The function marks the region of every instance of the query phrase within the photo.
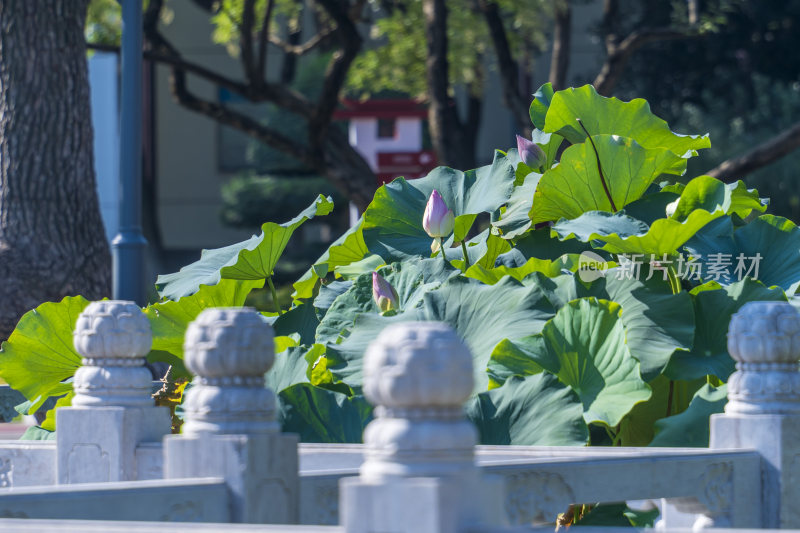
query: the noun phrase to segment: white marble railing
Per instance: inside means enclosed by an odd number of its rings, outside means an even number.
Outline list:
[[[152,404],[143,356],[149,351],[149,330],[138,306],[124,302],[91,303],[77,323],[75,344],[85,363],[74,381],[77,394],[73,407],[59,409],[56,442],[0,441],[0,517],[130,519],[338,525],[346,532],[496,530],[510,524],[549,523],[572,503],[665,499],[664,508],[698,514],[694,527],[800,528],[800,512],[791,505],[800,498],[800,386],[800,316],[790,304],[761,302],[746,304],[730,323],[729,348],[738,369],[729,382],[730,400],[725,413],[711,417],[711,449],[476,447],[476,431],[464,418],[462,406],[472,389],[472,357],[454,333],[441,323],[406,323],[385,329],[365,355],[365,396],[376,408],[376,417],[365,432],[365,445],[298,445],[295,437],[277,431],[274,394],[264,387],[263,373],[273,364],[272,330],[256,312],[244,309],[205,310],[186,332],[186,366],[198,376],[186,399],[185,434],[169,435],[168,413]],[[104,494],[102,510],[95,503],[100,491]]]

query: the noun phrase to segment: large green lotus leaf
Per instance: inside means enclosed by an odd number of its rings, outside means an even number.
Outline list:
[[[291,386],[300,383],[310,383],[309,370],[325,352],[325,346],[318,344],[310,346],[295,346],[276,354],[273,366],[265,375],[265,386],[278,393]]]
[[[314,307],[317,309],[317,317],[321,320],[324,315],[333,303],[337,297],[344,293],[353,285],[353,281],[349,280],[344,281],[334,281],[321,286],[317,295],[313,302]]]
[[[513,342],[505,339],[496,345],[491,354],[486,368],[489,375],[489,390],[501,387],[511,376],[531,376],[541,373],[544,369],[540,363],[541,359],[549,356],[544,336],[537,334],[528,337],[524,337]],[[554,359],[547,365],[552,367],[558,364]]]
[[[496,152],[494,162],[490,165],[464,172],[445,167],[439,167],[423,178],[407,181],[401,177],[379,188],[364,215],[363,233],[365,242],[370,252],[380,255],[387,261],[401,260],[410,256],[430,257],[432,240],[422,228],[422,217],[430,194],[436,188],[456,217],[456,226],[461,234],[452,236],[454,241],[462,241],[466,236],[466,232],[477,214],[485,212],[492,213],[507,202],[514,188],[515,170],[509,159],[500,152]]]
[[[238,307],[243,306],[247,296],[252,289],[262,287],[265,280],[231,280],[223,279],[218,284],[210,286],[201,285],[197,292],[174,301],[170,300],[153,304],[143,310],[150,323],[153,334],[153,341],[152,350],[168,352],[181,359],[183,358],[183,346],[184,336],[189,323],[193,321],[204,309],[218,307]]]
[[[492,229],[488,228],[466,242],[467,256],[471,265],[479,263],[486,264],[497,259],[497,256],[510,250],[511,246],[498,236],[491,233]],[[462,271],[466,268],[464,260],[464,254],[461,246],[456,245],[451,237],[444,244],[444,252],[448,264]],[[436,258],[443,264],[441,257],[442,251],[436,252]]]
[[[449,278],[458,275],[458,271],[451,268],[447,268],[439,258],[411,260],[401,263],[393,263],[382,268],[378,271],[392,286],[398,294],[398,312],[415,307],[420,304],[425,293],[436,288]],[[374,302],[372,291],[372,273],[361,275],[346,292],[336,298],[316,329],[316,342],[325,344],[335,342],[341,336],[346,337],[357,316],[366,313],[380,313],[379,309]]]
[[[486,268],[480,264],[473,265],[463,274],[467,277],[478,280],[489,285],[493,285],[499,281],[504,277],[509,276],[519,281],[522,281],[534,272],[540,272],[549,277],[556,277],[563,273],[564,270],[571,270],[576,264],[578,256],[573,254],[569,254],[553,261],[546,259],[541,260],[536,258],[530,258],[522,265],[518,267],[508,267],[504,265],[500,265],[492,268]]]
[[[725,284],[740,280],[746,276],[756,278],[769,286],[777,285],[790,294],[794,294],[800,282],[800,229],[788,219],[771,215],[762,215],[748,224],[733,231],[733,227],[730,223],[714,228],[714,232],[687,243],[686,247],[693,255],[698,256],[697,262],[702,264],[701,276],[703,280],[712,280]],[[722,256],[713,254],[726,254]]]
[[[613,528],[618,528],[622,527],[627,528],[633,527],[642,529],[647,528],[653,528],[655,522],[659,516],[659,509],[655,508],[647,510],[631,509],[625,502],[620,503],[599,503],[594,505],[584,514],[576,518],[572,525],[580,527]]]
[[[613,135],[597,135],[592,137],[594,146],[588,143],[573,145],[564,151],[560,164],[545,172],[539,181],[534,198],[530,216],[534,224],[558,220],[562,218],[573,219],[588,211],[615,211],[640,198],[654,180],[664,173],[681,174],[685,169],[686,161],[665,148],[644,148],[630,138]],[[602,166],[604,178],[614,203],[613,208],[604,189],[597,163],[598,154]]]
[[[481,266],[485,268],[492,268],[494,267],[499,256],[511,250],[511,246],[507,241],[496,234],[490,231],[486,239],[487,251],[473,264]]]
[[[470,266],[479,265],[486,268],[491,268],[496,264],[498,257],[512,250],[511,244],[497,234],[495,230],[489,228],[467,242],[467,253]],[[463,260],[463,251],[458,247],[447,251],[448,261],[456,268],[463,272],[467,267]],[[455,257],[460,257],[457,259],[452,259]]]
[[[687,409],[682,413],[659,420],[655,425],[656,429],[656,435],[650,445],[662,447],[708,447],[710,438],[709,419],[712,414],[722,413],[727,402],[727,385],[723,385],[717,388],[706,383],[695,395]]]
[[[20,438],[19,440],[35,440],[56,441],[56,434],[54,431],[50,431],[46,430],[39,426],[29,426]]]
[[[633,218],[645,223],[650,226],[655,220],[666,217],[666,209],[669,204],[680,198],[679,194],[675,192],[661,191],[658,192],[645,194],[642,198],[625,206],[625,214]]]
[[[638,403],[647,400],[651,394],[650,388],[640,377],[639,362],[629,353],[625,340],[624,326],[620,318],[621,306],[613,302],[591,298],[583,298],[569,303],[558,311],[553,319],[544,326],[541,333],[548,353],[537,361],[548,371],[558,376],[559,380],[573,389],[581,399],[584,409],[584,418],[587,423],[600,422],[614,428],[626,414]]]
[[[753,211],[764,212],[766,208],[762,203],[755,188],[748,190],[743,181],[727,184],[711,176],[704,175],[692,179],[686,186],[682,193],[672,218],[679,220],[685,220],[695,209],[703,209],[710,212],[720,209],[726,214],[735,214],[744,219]]]
[[[584,242],[598,241],[594,246],[611,253],[631,255],[640,254],[639,261],[649,261],[651,254],[660,259],[665,254],[673,255],[707,224],[725,215],[721,209],[712,213],[699,208],[690,214],[686,220],[682,221],[666,218],[656,219],[645,233],[629,234],[591,232],[592,224],[603,221],[604,227],[612,227],[609,218],[630,218],[623,214],[617,213],[611,215],[600,213],[587,213],[575,220],[556,224],[553,228],[553,234],[565,239],[576,238]],[[624,227],[633,227],[629,221]],[[579,234],[575,231],[579,228],[584,230]]]
[[[313,386],[309,383],[298,383],[285,389],[278,395],[280,406],[280,420],[282,431],[298,434],[302,442],[333,443],[361,443],[363,430],[372,417],[372,408],[362,396],[349,397],[344,394]]]
[[[440,288],[425,295],[423,308],[426,320],[441,321],[450,324],[469,347],[473,355],[476,385],[476,390],[486,390],[488,386],[487,363],[496,344],[505,338],[513,340],[539,332],[547,320],[553,316],[554,309],[541,290],[534,286],[524,286],[511,278],[506,278],[494,285],[489,286],[462,278],[454,278]]]
[[[538,130],[543,130],[545,126],[545,121],[547,113],[555,92],[550,82],[549,82],[542,85],[533,96],[533,100],[530,106],[529,111],[530,117],[533,124]]]
[[[613,302],[594,298],[583,298],[566,303],[544,327],[541,333],[517,341],[498,343],[487,366],[494,386],[510,376],[537,374],[543,369],[558,376],[559,380],[572,388],[582,400],[585,423],[601,422],[613,427],[638,403],[647,400],[651,394],[649,386],[641,379],[638,361],[630,355],[625,342],[625,330],[620,318],[621,306]]]
[[[627,215],[622,211],[615,213],[600,211],[589,211],[574,219],[560,219],[552,228],[552,234],[563,240],[575,238],[583,242],[589,242],[598,238],[598,236],[617,235],[623,239],[635,235],[645,235],[650,227],[643,222]]]
[[[335,241],[331,245],[326,252],[316,260],[312,266],[298,281],[293,284],[294,289],[293,300],[312,298],[317,281],[339,266],[345,266],[359,261],[369,254],[362,231],[363,218]]]
[[[320,321],[315,308],[311,303],[307,303],[297,305],[276,318],[272,323],[275,335],[280,336],[299,335],[299,344],[310,345],[314,343],[315,333]]]
[[[349,336],[337,339],[338,343],[330,343],[326,345],[326,368],[330,370],[334,380],[343,382],[355,391],[360,391],[362,387],[363,358],[367,348],[375,339],[384,328],[396,323],[424,320],[424,315],[421,309],[411,309],[399,314],[381,314],[363,313],[356,316],[352,325]]]
[[[667,406],[670,405],[670,412],[682,412],[689,406],[694,394],[706,381],[697,380],[692,382],[680,381],[672,381],[661,374],[648,383],[653,391],[651,398],[644,402],[638,404],[621,420],[614,443],[623,446],[647,446],[654,439],[656,421],[667,418]]]
[[[91,303],[81,296],[66,297],[59,302],[47,302],[24,314],[9,337],[0,348],[0,377],[13,389],[18,391],[33,403],[28,412],[33,412],[41,406],[48,397],[63,395],[72,391],[72,384],[64,381],[72,377],[76,369],[81,366],[81,357],[74,348],[72,335],[80,313]]]
[[[348,280],[353,280],[365,273],[368,273],[376,270],[385,264],[383,258],[376,254],[371,254],[358,261],[349,264],[334,267],[334,272],[337,278],[340,278]]]
[[[465,342],[472,352],[475,372],[476,392],[486,390],[488,385],[486,370],[488,360],[495,346],[505,338],[514,340],[539,332],[546,321],[554,315],[554,309],[540,288],[533,286],[524,286],[510,277],[505,278],[495,285],[489,286],[474,280],[459,277],[450,279],[438,288],[425,294],[421,306],[393,316],[361,315],[357,317],[350,335],[339,344],[328,344],[329,367],[335,376],[354,388],[361,386],[361,372],[363,355],[367,346],[387,325],[410,320],[441,321],[450,325]]]
[[[547,372],[523,378],[516,376],[509,378],[502,387],[489,391],[482,392],[468,402],[466,409],[467,416],[478,428],[481,444],[492,445],[565,446],[574,445],[581,446],[587,443],[588,431],[583,419],[582,403],[575,393]]]
[[[696,288],[691,291],[696,322],[694,343],[690,352],[677,351],[664,371],[665,376],[678,380],[691,380],[709,375],[713,375],[726,382],[736,365],[727,350],[727,333],[731,317],[746,303],[752,301],[786,301],[786,294],[779,288],[768,288],[759,281],[746,278],[723,288],[715,282],[709,282]]]
[[[540,286],[553,306],[559,309],[578,298],[594,297],[603,300],[611,300],[622,306],[621,320],[624,326],[627,345],[630,352],[640,363],[642,376],[648,382],[662,371],[676,350],[690,350],[694,341],[694,309],[690,295],[684,291],[673,295],[668,281],[661,278],[661,273],[657,271],[648,279],[649,272],[644,270],[640,279],[617,278],[618,270],[609,270],[607,275],[590,282],[584,282],[578,276],[564,275],[547,280],[537,273],[525,279],[522,283],[534,283]]]
[[[551,228],[547,227],[543,227],[528,232],[516,241],[514,251],[519,253],[526,260],[532,258],[556,260],[566,254],[579,254],[593,249],[590,244],[581,242],[577,240],[568,240],[562,241],[556,237],[551,235]],[[599,252],[601,256],[604,252]]]
[[[579,118],[590,135],[611,134],[633,138],[644,148],[664,148],[681,157],[696,155],[696,150],[711,147],[708,135],[699,136],[678,134],[671,131],[665,121],[652,114],[648,102],[643,99],[635,99],[629,102],[624,102],[615,98],[607,98],[599,95],[591,84],[578,88],[569,88],[552,94],[546,113],[545,125],[539,128],[546,132],[558,133],[574,144],[585,142],[586,134],[575,122]]]
[[[584,406],[584,419],[588,422],[603,422],[613,427],[639,402],[647,400],[651,394],[649,386],[640,378],[639,363],[630,354],[625,343],[624,327],[619,315],[621,307],[613,302],[590,299],[582,299],[570,303],[559,311],[556,315],[543,329],[542,334],[552,355],[559,359],[560,367],[551,369],[562,382],[573,388],[581,398]]]
[[[493,222],[492,225],[500,230],[504,238],[509,239],[515,238],[523,234],[531,228],[532,222],[530,214],[532,209],[535,191],[541,178],[541,174],[533,172],[526,176],[523,183],[515,188],[508,201],[507,207],[501,215],[500,220]]]
[[[321,195],[311,205],[290,221],[282,224],[268,222],[262,225],[262,233],[242,242],[218,249],[203,250],[199,260],[184,267],[179,272],[159,276],[156,283],[160,295],[165,298],[174,299],[193,294],[198,291],[201,285],[215,285],[222,279],[251,280],[264,279],[272,275],[275,266],[293,233],[301,224],[315,216],[326,215],[332,211],[333,203],[330,197],[326,198]]]
[[[622,306],[621,318],[625,328],[628,347],[631,353],[640,363],[642,376],[649,381],[663,370],[676,350],[688,350],[692,347],[695,336],[694,311],[690,295],[685,292],[673,294],[667,281],[655,277],[650,280],[619,280],[614,277],[605,278],[605,290],[609,298]]]

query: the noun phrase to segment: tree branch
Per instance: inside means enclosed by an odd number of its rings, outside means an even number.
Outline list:
[[[150,49],[144,53],[147,58],[170,66],[170,78],[172,94],[181,106],[206,116],[220,123],[234,128],[297,159],[322,174],[363,210],[371,200],[376,186],[374,175],[363,157],[349,145],[347,136],[338,130],[328,128],[345,72],[336,71],[333,81],[328,79],[328,85],[336,88],[335,92],[322,97],[328,107],[322,111],[303,95],[280,83],[269,83],[262,79],[256,84],[230,79],[184,59],[174,46],[159,32],[158,23],[164,0],[151,0],[145,13],[143,24],[144,34]],[[320,139],[318,146],[305,146],[275,130],[261,124],[252,118],[215,102],[203,100],[190,92],[187,85],[187,77],[189,73],[236,92],[253,102],[270,101],[310,122],[313,118],[321,119],[327,114],[327,121],[316,133]],[[350,37],[344,36],[343,40],[348,43],[360,43],[360,37],[354,32]],[[334,8],[338,6],[340,0],[323,0]],[[94,48],[118,52],[114,47],[91,46]],[[343,23],[338,27],[348,27]]]
[[[275,3],[275,0],[268,0],[268,1],[262,21],[262,25],[259,32],[258,68],[257,69],[259,78],[262,82],[266,80],[267,46],[269,32],[269,28]]]
[[[253,30],[255,18],[254,8],[256,0],[244,0],[242,11],[242,22],[239,37],[241,54],[240,55],[245,77],[250,85],[256,85],[260,79],[256,67],[253,46]]]
[[[336,24],[336,34],[339,38],[342,48],[333,54],[326,70],[319,99],[309,122],[308,132],[310,149],[314,152],[318,149],[326,136],[334,112],[338,104],[339,94],[346,79],[347,73],[362,45],[362,39],[353,21],[348,15],[346,3],[339,0],[317,0],[318,4],[326,10]]]
[[[555,25],[553,39],[553,48],[551,58],[551,66],[549,76],[549,80],[555,90],[559,90],[564,88],[566,84],[566,78],[570,59],[571,39],[571,8],[569,0],[563,0],[563,2],[558,2],[555,8],[554,21]]]
[[[598,93],[608,96],[612,92],[628,63],[633,53],[645,45],[655,42],[689,39],[703,36],[704,34],[695,29],[677,30],[673,28],[654,28],[634,31],[618,44],[613,43],[610,38],[606,38],[607,57],[599,73],[593,83]]]
[[[216,103],[200,99],[191,93],[186,86],[185,72],[173,67],[171,82],[171,88],[173,95],[182,106],[206,116],[222,124],[230,126],[303,162],[311,163],[310,153],[294,140],[284,136],[278,132],[259,123],[248,116]]]
[[[800,147],[800,121],[798,123],[771,138],[744,155],[724,161],[706,174],[725,181],[730,181],[740,178],[774,162],[792,152]]]
[[[497,59],[499,71],[502,83],[504,103],[511,110],[515,120],[517,129],[522,132],[530,129],[530,123],[527,99],[520,94],[519,87],[519,72],[518,67],[512,56],[506,32],[502,20],[497,3],[493,1],[479,0],[478,4],[487,24]]]
[[[286,42],[275,36],[271,35],[269,37],[269,42],[278,47],[285,53],[300,56],[305,54],[311,51],[317,47],[327,42],[333,34],[333,30],[330,28],[324,28],[303,44],[297,45]]]

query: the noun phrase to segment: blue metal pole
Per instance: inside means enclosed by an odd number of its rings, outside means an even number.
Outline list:
[[[131,300],[140,305],[146,305],[146,292],[144,276],[144,251],[147,243],[142,233],[141,223],[142,185],[141,143],[142,121],[142,0],[121,0],[122,11],[121,64],[120,176],[121,185],[119,234],[112,240],[113,266],[113,295],[114,299]]]

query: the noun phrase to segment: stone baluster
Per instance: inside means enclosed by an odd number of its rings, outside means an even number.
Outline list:
[[[728,335],[728,351],[736,361],[736,372],[731,375],[728,382],[728,401],[724,413],[711,416],[710,448],[755,448],[762,456],[762,479],[759,496],[752,486],[754,500],[760,499],[760,510],[755,527],[800,529],[800,509],[796,506],[800,498],[800,373],[797,368],[800,357],[800,313],[788,302],[752,302],[745,304],[731,319]],[[749,488],[737,486],[734,491],[746,492]],[[735,527],[754,526],[740,522]]]
[[[59,483],[72,483],[133,480],[138,478],[136,455],[136,447],[143,442],[157,442],[170,431],[169,410],[164,407],[156,407],[151,396],[152,381],[151,372],[143,365],[153,343],[149,322],[139,307],[133,302],[121,301],[100,301],[89,304],[78,318],[73,337],[74,347],[81,355],[83,365],[76,372],[73,379],[74,396],[71,407],[60,408],[57,412],[57,479]]]
[[[481,476],[473,461],[477,430],[464,416],[463,405],[473,390],[472,358],[469,350],[446,324],[432,322],[400,323],[386,328],[368,348],[364,363],[364,395],[375,407],[375,418],[364,432],[365,458],[359,477],[342,479],[340,486],[340,521],[348,533],[386,532],[447,533],[503,524],[503,485],[498,479]]]
[[[233,518],[236,522],[259,523],[296,523],[298,519],[298,478],[297,439],[295,435],[281,434],[276,419],[276,395],[264,386],[264,373],[270,369],[274,360],[274,344],[272,328],[257,311],[249,308],[205,309],[187,329],[184,345],[184,363],[196,376],[184,399],[185,422],[182,436],[172,435],[164,440],[164,475],[168,478],[207,477],[225,477],[233,497]]]

